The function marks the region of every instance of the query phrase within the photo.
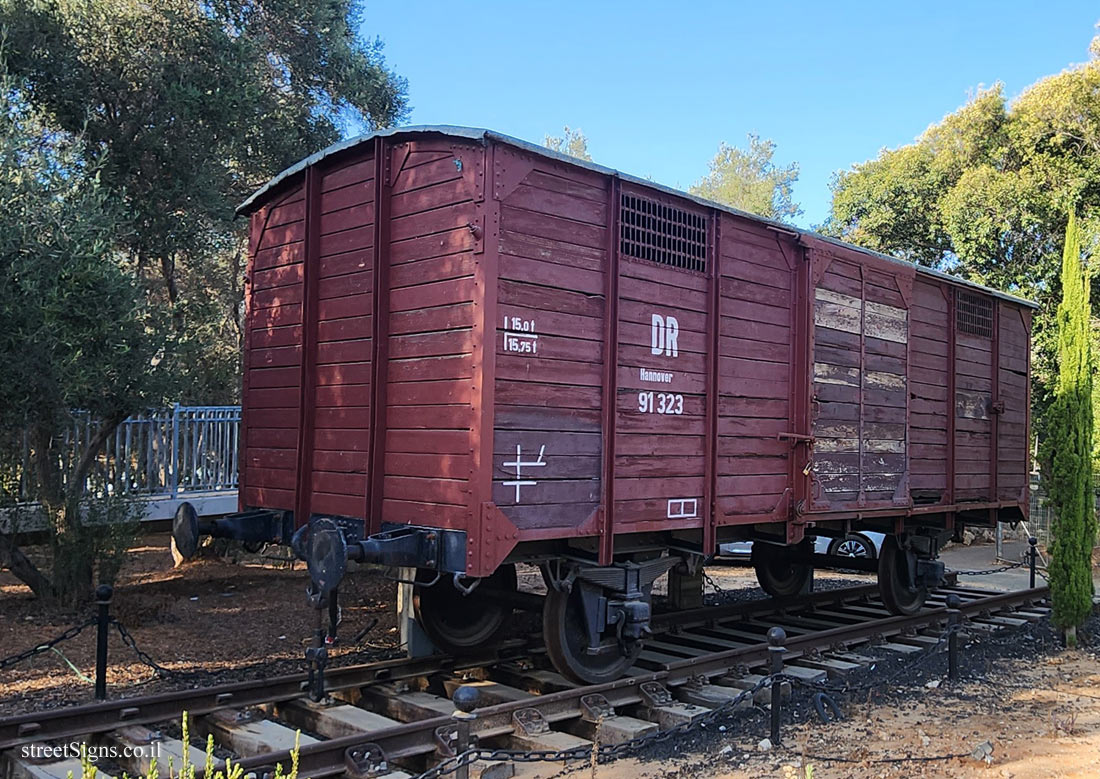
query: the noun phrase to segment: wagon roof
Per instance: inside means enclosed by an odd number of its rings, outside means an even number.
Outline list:
[[[584,168],[685,199],[707,207],[717,209],[803,237],[807,237],[895,263],[915,268],[918,273],[939,278],[1032,308],[1038,308],[1038,303],[949,274],[785,223],[747,212],[591,162],[557,152],[546,147],[487,129],[452,125],[415,125],[383,129],[337,142],[289,167],[276,175],[236,208],[238,214],[247,213],[256,208],[267,193],[289,178],[326,158],[379,137],[422,134],[438,134],[477,141],[496,140],[542,156]]]

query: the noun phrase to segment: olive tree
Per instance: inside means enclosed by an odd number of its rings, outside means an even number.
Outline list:
[[[774,142],[750,133],[746,150],[723,143],[709,165],[708,173],[690,189],[692,194],[774,220],[789,221],[803,212],[793,198],[793,188],[799,176],[799,166],[796,162],[781,167],[773,161],[776,146]]]
[[[0,534],[0,561],[41,597],[71,603],[89,595],[97,563],[117,568],[117,533],[96,519],[115,519],[127,509],[113,502],[90,505],[83,491],[104,441],[125,417],[149,398],[157,378],[155,332],[136,278],[116,246],[126,227],[118,206],[101,182],[102,161],[89,153],[81,139],[49,126],[26,101],[23,86],[0,71],[0,434],[8,444],[5,454],[9,460],[25,441],[29,460],[23,470],[20,494],[15,494],[12,479],[4,482],[5,533]],[[33,500],[33,515],[44,518],[51,566],[43,571],[15,544],[19,499]],[[73,450],[64,433],[73,426],[74,409],[97,421],[90,435]]]
[[[406,82],[386,67],[379,42],[362,36],[361,3],[354,0],[156,0],[0,0],[0,28],[7,28],[6,63],[11,72],[25,81],[27,98],[61,130],[83,136],[89,153],[107,152],[98,170],[103,183],[122,199],[131,228],[115,237],[150,301],[171,314],[165,321],[165,357],[179,377],[174,400],[199,403],[234,402],[239,384],[244,229],[233,208],[273,174],[350,133],[391,124],[406,114]]]

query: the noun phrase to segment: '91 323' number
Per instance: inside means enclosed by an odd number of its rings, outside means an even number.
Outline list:
[[[670,414],[679,415],[683,414],[683,394],[674,393],[655,393],[651,391],[639,392],[638,399],[639,412],[644,413]]]

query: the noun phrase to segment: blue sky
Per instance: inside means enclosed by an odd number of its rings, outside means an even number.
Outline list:
[[[749,131],[777,142],[776,162],[799,161],[802,172],[794,194],[805,212],[797,221],[804,226],[819,224],[828,213],[832,172],[875,156],[880,148],[909,143],[929,125],[964,103],[976,87],[1002,81],[1011,97],[1039,78],[1086,59],[1100,6],[1081,0],[973,2],[705,2],[491,2],[367,2],[362,32],[384,40],[386,61],[409,81],[410,124],[472,124],[540,143],[566,124],[584,129],[594,161],[677,188],[687,188],[703,174],[720,141],[742,146]]]

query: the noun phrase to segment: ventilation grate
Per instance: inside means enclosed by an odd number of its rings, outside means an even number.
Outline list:
[[[620,202],[620,250],[623,255],[691,271],[706,272],[707,232],[706,217],[640,197],[623,193]]]
[[[956,328],[958,332],[964,333],[984,338],[991,338],[993,326],[993,303],[990,297],[956,288]]]

